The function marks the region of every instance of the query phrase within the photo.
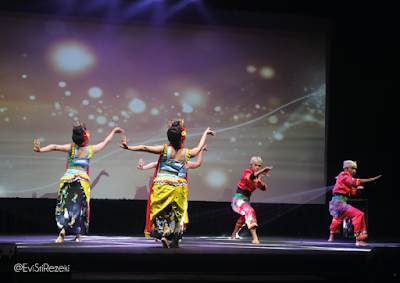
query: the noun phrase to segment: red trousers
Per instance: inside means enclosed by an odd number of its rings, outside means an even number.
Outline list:
[[[348,205],[348,208],[341,216],[337,217],[333,217],[332,222],[330,226],[330,233],[332,234],[336,234],[340,232],[339,227],[339,226],[343,221],[345,217],[347,217],[351,219],[354,226],[354,234],[357,240],[361,240],[366,238],[368,237],[367,232],[364,213],[358,209]]]

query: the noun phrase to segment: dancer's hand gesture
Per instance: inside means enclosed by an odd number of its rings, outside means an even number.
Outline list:
[[[126,136],[122,136],[122,145],[120,145],[121,148],[128,149],[128,145],[129,139],[128,140]]]
[[[34,140],[34,151],[39,152],[40,152],[40,143],[39,139],[35,139],[37,140]]]
[[[124,133],[124,130],[119,127],[115,127],[113,130],[114,133]]]
[[[211,151],[211,150],[207,148],[207,145],[206,145],[204,146],[203,146],[201,150],[204,151],[212,152]]]
[[[143,159],[141,159],[140,158],[139,163],[137,167],[138,169],[143,170],[144,163],[145,163]]]
[[[373,181],[381,177],[383,175],[378,175],[380,176],[377,176],[373,178],[371,178],[371,181]]]
[[[261,175],[265,175],[269,177],[268,172],[269,171],[273,169],[273,166],[267,166],[263,168],[261,174]]]
[[[213,130],[212,132],[209,127],[208,127],[206,131],[208,135],[209,134],[213,136],[217,135],[216,134]]]

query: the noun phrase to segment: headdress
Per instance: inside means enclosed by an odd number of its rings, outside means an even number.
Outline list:
[[[355,168],[357,168],[357,164],[356,161],[349,160],[345,160],[343,163],[343,169],[351,166]]]
[[[251,158],[250,163],[250,164],[259,163],[261,166],[263,163],[263,162],[261,158],[262,157],[257,157],[255,156]]]

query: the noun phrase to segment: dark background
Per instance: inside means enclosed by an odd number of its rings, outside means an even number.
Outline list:
[[[398,60],[398,31],[394,4],[375,2],[358,4],[338,1],[245,1],[223,0],[203,0],[206,9],[250,11],[256,13],[270,13],[326,19],[332,21],[332,28],[329,63],[327,73],[327,103],[328,109],[327,128],[327,187],[334,184],[334,178],[341,170],[343,160],[352,159],[358,162],[358,170],[357,177],[366,178],[383,175],[375,184],[367,183],[361,197],[368,199],[370,235],[386,237],[399,235],[400,229],[398,223],[400,215],[398,201],[400,194],[395,178],[398,174],[395,170],[398,157],[396,130],[399,118],[396,118],[398,97],[397,83],[399,75]],[[264,204],[259,206],[255,205],[257,215],[260,220],[273,216],[279,218],[282,211],[290,211],[281,217],[281,224],[265,228],[268,234],[280,229],[283,234],[294,234],[291,226],[302,234],[327,235],[330,218],[326,205],[281,206]],[[81,9],[77,4],[72,8],[65,9],[65,5],[74,1],[17,1],[1,1],[0,11],[95,17],[119,17],[118,13],[110,13],[106,5],[100,5],[94,10]],[[27,219],[33,219],[22,212],[16,213],[12,207],[21,205],[22,200],[1,199],[0,217],[1,223],[0,232],[32,232],[32,229],[22,228]],[[192,223],[199,223],[192,231],[202,233],[207,225],[202,223],[208,218],[216,220],[215,214],[220,208],[217,203],[208,203],[194,202],[189,205]],[[36,228],[37,233],[56,230],[53,217],[54,200],[23,200],[30,203],[25,207],[42,207],[42,213],[47,214],[46,205],[51,215],[51,219],[48,227]],[[97,204],[103,219],[106,212],[101,212],[101,205],[106,205],[119,217],[131,213],[127,203],[125,212],[121,210],[126,201],[115,201],[99,200],[91,204],[93,213]],[[233,228],[235,216],[232,211],[224,225],[215,224],[214,232],[226,233]],[[96,216],[92,214],[91,232],[102,231],[94,220]],[[297,228],[292,225],[306,223],[308,218],[312,222]],[[128,5],[130,1],[121,1],[113,0],[121,5]],[[114,221],[109,220],[110,225],[120,225]],[[200,216],[205,211],[212,215]],[[10,225],[16,221],[22,225]],[[108,226],[103,229],[115,231]],[[115,211],[110,205],[115,202]],[[132,233],[128,229],[120,232]],[[138,212],[143,204],[137,205]],[[332,196],[328,192],[327,201]],[[215,231],[219,226],[222,231]],[[199,215],[195,215],[197,208]],[[178,1],[165,1],[171,3]],[[315,217],[318,213],[323,215]],[[87,3],[91,1],[79,1]]]

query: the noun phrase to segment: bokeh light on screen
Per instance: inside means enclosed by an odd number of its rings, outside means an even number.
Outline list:
[[[263,78],[270,79],[274,77],[275,73],[274,69],[270,67],[262,67],[260,70],[260,76]]]
[[[183,95],[182,103],[186,103],[192,106],[198,105],[204,101],[205,96],[201,90],[186,90]]]
[[[49,54],[52,66],[58,71],[68,74],[81,74],[89,70],[96,62],[96,56],[87,46],[82,43],[78,42],[67,42],[60,42],[54,45],[50,50],[50,54]]]
[[[220,188],[227,185],[227,176],[222,172],[214,169],[206,175],[207,184],[211,187],[214,188]]]
[[[271,115],[268,119],[269,122],[273,124],[276,124],[278,122],[278,118],[274,115],[272,117]]]
[[[89,89],[88,93],[90,97],[95,98],[99,98],[103,95],[103,91],[99,88],[97,87],[93,87]]]
[[[255,66],[251,65],[248,65],[250,66],[247,66],[246,70],[248,71],[246,72],[253,73],[257,71],[257,69]]]
[[[107,121],[106,117],[102,116],[98,116],[96,119],[96,121],[98,124],[102,124],[101,125],[106,123]]]
[[[187,103],[183,103],[182,106],[182,112],[186,113],[190,113],[193,112],[193,107]]]
[[[158,115],[159,114],[159,110],[155,108],[154,107],[151,111],[151,114],[154,115]]]
[[[137,98],[134,98],[129,104],[129,106],[128,106],[131,111],[135,113],[139,113],[143,112],[146,108],[146,106],[145,102]]]

